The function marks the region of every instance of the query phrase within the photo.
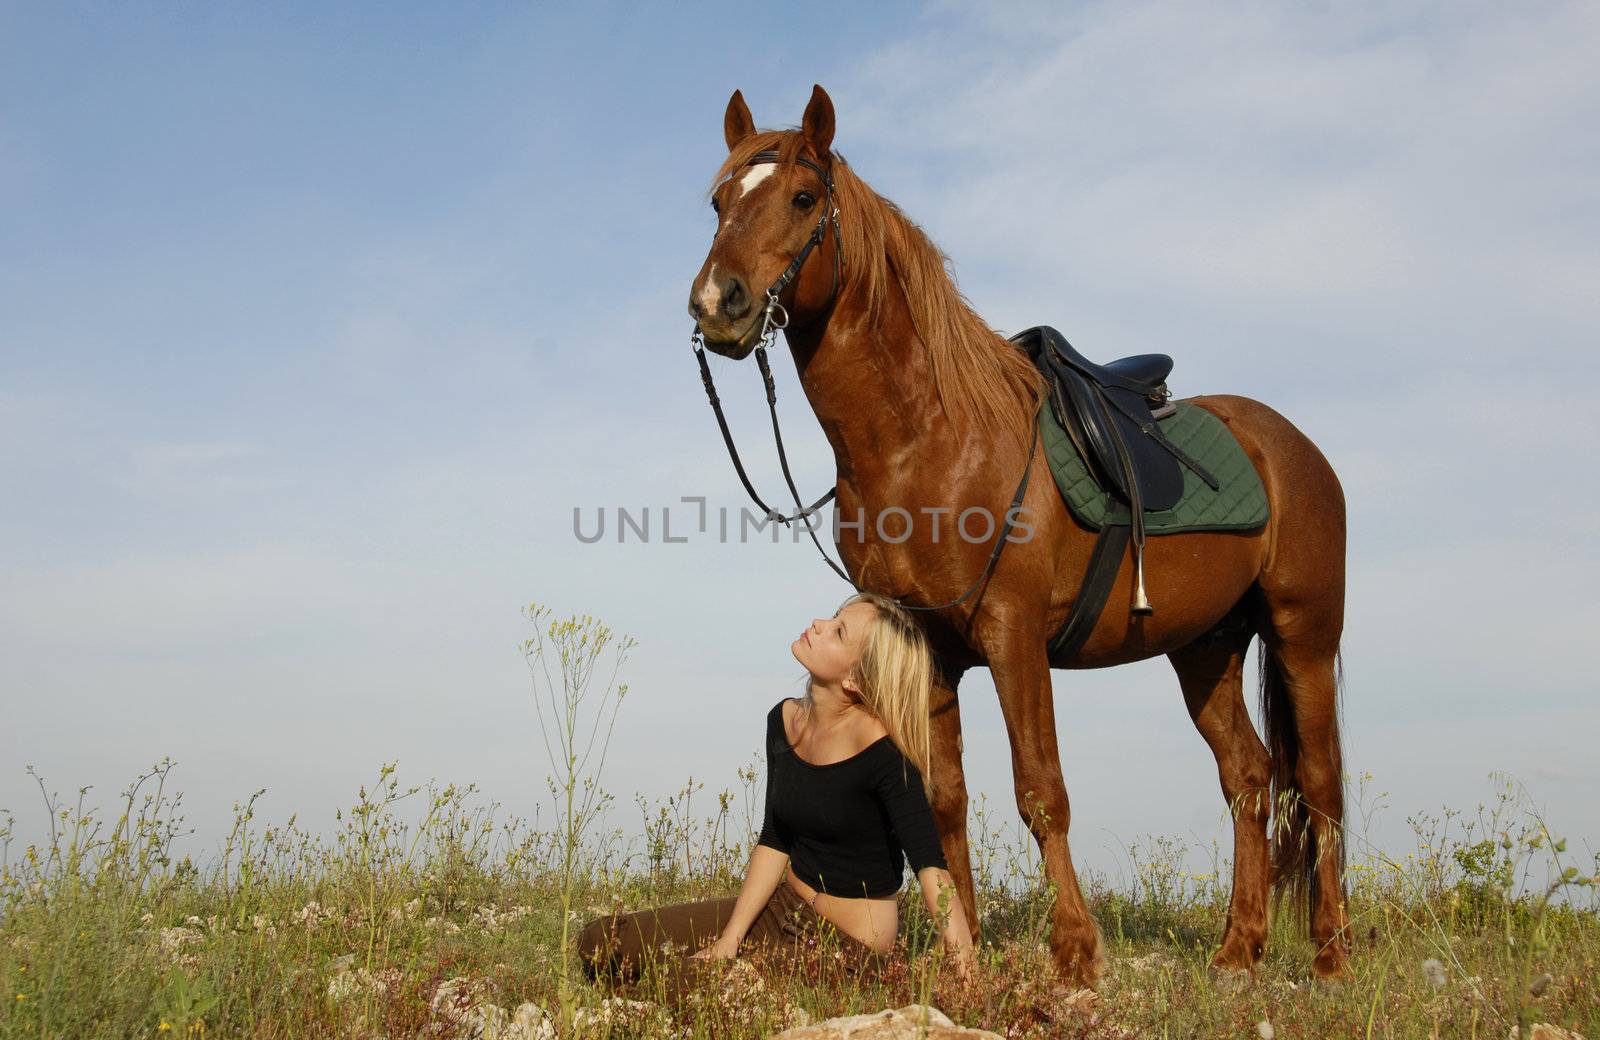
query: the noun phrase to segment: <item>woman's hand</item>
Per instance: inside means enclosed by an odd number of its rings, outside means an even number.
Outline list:
[[[944,869],[926,866],[918,875],[924,897],[934,921],[939,923],[946,952],[954,969],[962,980],[969,980],[976,962],[972,934],[952,878]]]
[[[692,959],[709,959],[713,960],[736,959],[739,941],[731,936],[724,934],[713,943],[703,948],[692,955]]]
[[[950,962],[958,978],[964,982],[971,982],[976,965],[976,958],[973,946],[968,944],[954,948],[950,952]]]

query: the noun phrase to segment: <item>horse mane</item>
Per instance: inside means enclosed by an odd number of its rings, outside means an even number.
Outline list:
[[[1030,358],[979,317],[954,282],[947,257],[895,203],[879,195],[856,174],[842,156],[832,152],[818,160],[832,171],[844,248],[844,274],[865,294],[870,322],[878,324],[889,288],[897,285],[905,298],[917,336],[926,350],[933,373],[937,399],[959,429],[977,428],[994,439],[1004,432],[1017,434],[1027,445],[1037,407],[1045,392],[1044,382]],[[781,163],[793,162],[807,144],[797,130],[765,130],[750,135],[733,148],[717,172],[714,184],[746,165],[757,152],[774,148]]]

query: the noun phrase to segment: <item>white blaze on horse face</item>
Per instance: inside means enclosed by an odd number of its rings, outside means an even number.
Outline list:
[[[715,314],[718,308],[719,298],[715,280],[716,264],[713,263],[700,289],[698,301],[705,314]]]
[[[777,167],[773,164],[763,164],[751,168],[739,181],[740,195],[747,194],[774,172]]]

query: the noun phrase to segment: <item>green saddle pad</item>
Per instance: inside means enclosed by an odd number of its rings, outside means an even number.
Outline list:
[[[1169,510],[1145,513],[1146,532],[1151,535],[1204,531],[1250,530],[1262,526],[1269,517],[1269,506],[1259,475],[1225,423],[1206,410],[1186,402],[1177,402],[1175,413],[1159,421],[1164,434],[1219,480],[1220,488],[1215,491],[1187,466],[1182,467],[1184,482],[1182,498]],[[1059,489],[1076,520],[1097,531],[1103,525],[1108,499],[1055,416],[1048,402],[1040,410],[1041,440]]]

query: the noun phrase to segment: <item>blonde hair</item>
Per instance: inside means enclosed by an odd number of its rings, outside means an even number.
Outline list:
[[[931,773],[930,697],[935,673],[933,654],[925,634],[911,614],[890,598],[871,592],[860,592],[846,599],[839,609],[856,602],[870,602],[878,609],[852,676],[861,688],[862,705],[881,722],[893,744],[920,773],[925,794],[931,799],[933,787]],[[811,701],[810,683],[808,679],[805,700]]]

